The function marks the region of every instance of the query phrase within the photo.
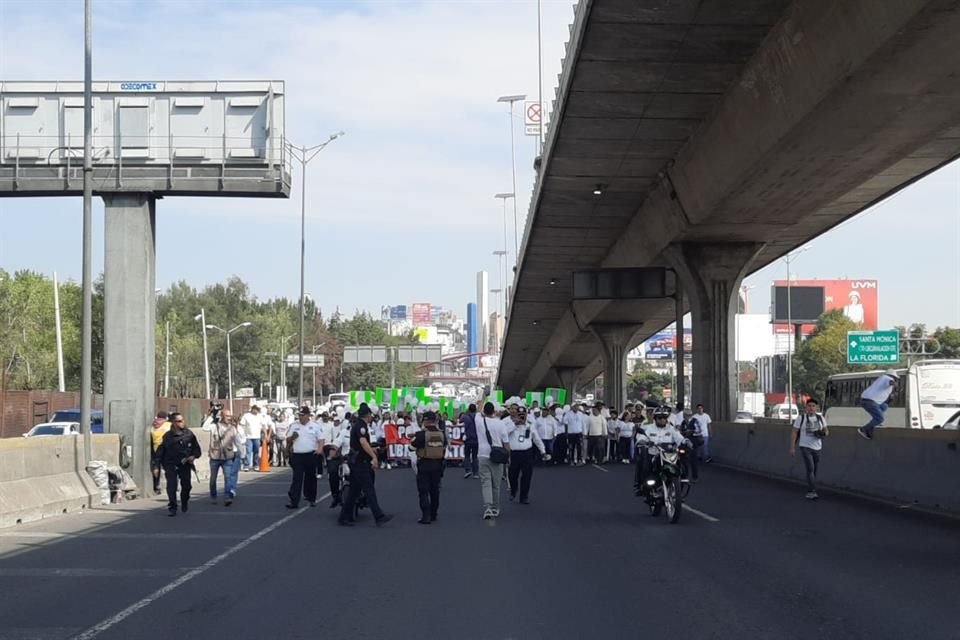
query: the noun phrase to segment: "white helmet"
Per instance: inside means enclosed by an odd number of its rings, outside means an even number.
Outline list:
[[[898,372],[896,370],[890,369],[886,371],[885,371],[884,375],[886,375],[898,381],[900,377]]]

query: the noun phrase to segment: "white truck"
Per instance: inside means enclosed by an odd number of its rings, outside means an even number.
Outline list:
[[[763,417],[765,414],[765,394],[758,392],[744,392],[740,394],[738,411],[749,412],[755,417]]]

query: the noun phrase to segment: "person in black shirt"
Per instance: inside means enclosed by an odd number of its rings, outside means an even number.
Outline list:
[[[479,461],[477,456],[479,447],[479,443],[476,426],[476,419],[478,411],[476,404],[470,404],[467,413],[462,416],[464,451],[464,458],[463,462],[464,470],[464,478],[479,477]]]
[[[348,456],[348,462],[350,470],[349,481],[349,489],[337,522],[343,526],[352,526],[354,506],[362,491],[378,526],[391,520],[392,516],[385,514],[379,506],[374,485],[374,470],[380,464],[377,455],[370,443],[370,424],[372,420],[372,409],[364,402],[358,410],[357,415],[352,424],[350,435],[350,452]]]
[[[174,412],[169,417],[171,428],[164,436],[157,451],[157,457],[164,470],[167,484],[168,508],[168,515],[172,517],[177,514],[177,486],[179,480],[180,490],[180,509],[185,513],[187,512],[191,489],[191,472],[194,468],[193,462],[203,454],[195,435],[185,426],[182,414]]]
[[[423,417],[423,429],[417,432],[409,444],[416,450],[417,460],[417,484],[421,513],[420,524],[430,524],[437,519],[441,481],[445,463],[445,454],[448,443],[445,429],[439,425],[436,413],[428,410]]]

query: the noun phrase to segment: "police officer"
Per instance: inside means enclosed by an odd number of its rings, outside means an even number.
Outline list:
[[[324,448],[327,454],[327,468],[330,490],[332,498],[329,508],[335,508],[343,503],[341,488],[340,466],[349,451],[350,435],[351,428],[349,423],[338,414],[334,418],[335,433],[332,442],[327,444]]]
[[[343,526],[354,526],[353,514],[354,506],[362,491],[378,526],[385,524],[393,517],[384,513],[378,504],[374,482],[374,469],[379,466],[378,456],[370,443],[371,433],[370,425],[373,419],[372,411],[366,403],[362,403],[352,424],[350,436],[350,452],[347,457],[350,468],[350,483],[346,498],[343,503],[338,523]]]
[[[508,474],[509,474],[510,502],[514,501],[519,493],[520,504],[529,504],[529,494],[534,468],[535,453],[538,449],[542,456],[546,456],[546,450],[543,442],[536,428],[527,422],[527,413],[525,407],[519,407],[517,412],[513,417],[513,423],[512,428],[509,432],[510,458]]]
[[[164,470],[167,484],[168,514],[171,518],[177,514],[177,486],[179,480],[180,490],[180,508],[185,514],[188,510],[188,505],[192,486],[191,479],[191,472],[194,468],[193,462],[203,454],[196,436],[185,425],[183,415],[176,412],[169,415],[171,428],[163,437],[157,452],[157,456]]]
[[[287,442],[291,452],[289,458],[293,474],[291,484],[288,493],[289,501],[285,506],[289,509],[295,509],[299,507],[301,493],[305,497],[312,508],[316,506],[317,490],[316,460],[324,445],[322,429],[317,423],[311,420],[311,411],[309,406],[302,406],[298,412],[299,420],[289,427],[287,433]]]
[[[417,432],[411,441],[410,446],[415,449],[418,462],[417,467],[417,486],[421,511],[420,524],[430,524],[437,519],[441,481],[445,464],[444,459],[448,442],[445,430],[439,426],[435,411],[427,411],[423,416],[423,430]]]

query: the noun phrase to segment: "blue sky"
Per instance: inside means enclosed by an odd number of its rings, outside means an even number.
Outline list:
[[[509,119],[498,95],[536,92],[536,3],[531,0],[436,2],[157,2],[95,2],[95,79],[285,79],[288,139],[313,145],[339,129],[347,131],[310,165],[307,202],[308,292],[327,310],[379,309],[381,305],[429,301],[463,312],[474,292],[476,270],[490,270],[493,287],[499,277],[492,251],[502,244],[502,211],[493,194],[510,190]],[[960,167],[952,166],[810,244],[812,248],[796,258],[798,277],[861,277],[881,280],[881,324],[960,324]],[[263,298],[298,295],[299,187],[290,200],[167,198],[158,203],[158,287],[183,279],[198,287],[238,274]],[[0,0],[0,79],[82,79],[82,1]],[[62,278],[79,278],[81,203],[77,198],[0,199],[0,268],[57,271]],[[544,96],[552,98],[572,14],[572,2],[544,0]],[[530,195],[534,138],[518,138],[518,202],[522,220]],[[753,310],[767,309],[770,281],[786,274],[780,261],[748,279]],[[102,203],[95,201],[95,269],[102,264]]]

